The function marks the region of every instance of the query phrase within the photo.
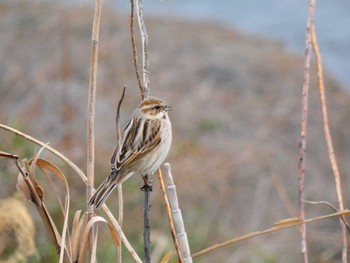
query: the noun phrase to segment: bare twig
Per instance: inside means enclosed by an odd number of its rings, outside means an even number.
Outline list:
[[[130,24],[131,42],[133,54],[133,62],[137,79],[139,87],[141,94],[142,100],[144,97],[144,90],[142,86],[141,80],[138,68],[138,63],[136,46],[135,42],[134,27],[134,0],[130,0],[131,7],[130,8]]]
[[[313,201],[305,200],[304,199],[305,203],[312,204],[324,204],[331,208],[332,209],[336,212],[339,212],[339,210],[332,204],[326,201]],[[348,233],[350,233],[350,227],[344,216],[342,216],[344,215],[340,216],[340,218],[346,226]]]
[[[86,197],[89,201],[93,194],[94,180],[94,156],[95,152],[94,131],[95,104],[97,80],[97,72],[98,52],[99,32],[99,28],[101,16],[101,0],[95,0],[95,8],[93,20],[92,31],[92,45],[90,71],[89,83],[88,104],[87,129],[87,181]],[[90,262],[94,240],[94,227],[92,227],[89,236],[89,250],[88,257]],[[94,208],[93,205],[87,204],[88,220],[90,220],[93,215]]]
[[[318,86],[320,98],[324,130],[326,143],[330,161],[334,176],[339,208],[340,210],[344,210],[344,202],[342,190],[342,186],[340,174],[337,163],[334,151],[331,134],[329,126],[328,114],[327,110],[325,92],[325,88],[323,76],[323,71],[322,60],[317,41],[316,33],[314,23],[311,26],[311,40],[314,53],[316,61],[317,68]],[[342,237],[343,246],[342,253],[342,262],[344,263],[348,262],[347,259],[347,235],[346,226],[341,219]]]
[[[300,155],[299,161],[298,194],[299,213],[299,217],[303,222],[305,219],[304,189],[305,185],[305,161],[306,139],[307,120],[308,110],[308,97],[310,82],[310,78],[309,74],[310,68],[310,60],[311,38],[310,28],[313,22],[314,6],[314,0],[310,0],[309,2],[308,17],[306,33],[305,57],[304,70],[304,78],[302,96],[302,106],[301,129],[301,140],[299,145]],[[301,252],[304,263],[308,262],[307,248],[306,233],[306,224],[302,223],[300,226],[301,240]]]
[[[144,20],[142,4],[142,0],[136,0],[137,13],[139,28],[140,28],[142,47],[142,61],[143,91],[143,99],[148,97],[150,94],[150,90],[149,69],[148,48],[148,36]]]
[[[176,251],[178,256],[178,260],[180,263],[184,262],[182,260],[181,252],[179,247],[179,243],[176,234],[174,223],[169,202],[166,192],[164,183],[160,167],[158,170],[158,178],[160,183],[160,187],[162,192],[166,210],[170,227],[171,233]]]
[[[137,14],[138,22],[140,30],[142,46],[142,88],[140,88],[142,100],[150,96],[150,92],[149,67],[148,52],[148,37],[145,24],[143,15],[142,0],[136,0]],[[151,207],[151,192],[149,188],[145,188],[144,195],[144,243],[145,261],[146,263],[150,262],[150,229]],[[135,70],[137,75],[138,75],[137,64],[137,57],[134,36],[133,23],[134,11],[134,4],[133,0],[131,0],[130,31],[131,29],[131,40],[133,49],[134,61]],[[149,182],[149,174],[144,177],[147,182]],[[139,85],[140,83],[139,76],[138,77]]]
[[[118,184],[118,212],[119,210],[118,216],[118,220],[120,227],[122,227],[123,221],[123,197],[122,184]],[[125,94],[126,86],[124,86],[123,90],[122,95],[118,103],[117,111],[116,116],[116,129],[118,137],[117,140],[119,141],[121,137],[120,122],[119,124],[120,116],[120,108],[124,98]],[[122,246],[120,245],[117,250],[118,252],[117,262],[120,263],[122,262]]]
[[[144,189],[145,194],[144,203],[144,231],[143,235],[144,239],[144,257],[145,263],[150,263],[151,261],[150,255],[151,253],[151,243],[150,238],[151,226],[150,222],[151,216],[151,191],[148,187]],[[149,176],[147,175],[146,174],[145,178],[149,183]]]
[[[203,250],[192,255],[192,258],[196,258],[215,251],[222,248],[229,246],[248,239],[258,236],[270,233],[284,229],[307,223],[309,223],[326,219],[334,217],[344,216],[350,214],[350,210],[346,210],[335,213],[308,219],[303,221],[298,218],[289,218],[278,222],[271,228],[260,231],[249,233],[239,237],[231,239],[226,241],[209,247]]]

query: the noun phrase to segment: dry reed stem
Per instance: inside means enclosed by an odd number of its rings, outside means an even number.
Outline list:
[[[305,185],[305,165],[306,137],[307,124],[308,108],[308,98],[310,83],[310,63],[311,35],[310,28],[313,23],[314,11],[314,0],[309,0],[308,15],[306,34],[305,54],[304,71],[304,76],[302,96],[302,106],[301,129],[301,140],[299,145],[300,155],[298,167],[299,167],[298,188],[298,196],[299,214],[299,218],[304,221],[305,219],[305,205],[304,201],[305,197],[304,191]],[[302,223],[300,226],[301,242],[301,252],[304,263],[308,262],[307,246],[306,235],[306,224]]]
[[[88,104],[87,129],[87,182],[86,195],[87,201],[93,196],[94,181],[95,143],[94,139],[95,135],[95,125],[94,121],[95,115],[95,102],[96,98],[97,78],[98,53],[99,31],[100,22],[101,16],[101,0],[95,0],[95,9],[93,18],[92,33],[92,37],[91,41],[92,43],[90,71],[89,81]],[[92,226],[89,235],[88,260],[91,261],[92,254],[92,250],[94,243],[94,226]],[[89,220],[93,217],[94,207],[93,205],[89,205],[87,202],[87,206],[88,218]]]
[[[325,88],[323,74],[323,69],[322,60],[317,41],[316,33],[314,23],[311,26],[311,40],[316,62],[317,70],[318,87],[320,98],[324,130],[328,153],[335,180],[336,192],[338,200],[339,209],[344,211],[344,202],[342,190],[342,186],[340,174],[335,155],[332,140],[329,124],[328,114],[326,102],[325,92]],[[343,244],[342,255],[342,262],[344,263],[348,262],[347,259],[347,235],[346,226],[342,220],[340,220],[342,232],[342,240]]]
[[[159,182],[163,197],[167,214],[168,219],[170,227],[171,234],[174,244],[176,252],[178,257],[178,261],[181,263],[183,262],[181,252],[179,248],[179,243],[176,234],[174,223],[169,202],[166,192],[165,186],[160,167],[158,170],[157,176],[158,175]]]
[[[142,0],[136,0],[137,14],[138,22],[140,30],[142,46],[142,68],[143,90],[143,99],[148,97],[150,94],[150,88],[149,69],[148,48],[148,36],[144,20],[142,4]]]
[[[55,149],[37,139],[34,138],[15,129],[0,123],[0,128],[20,136],[34,143],[43,147],[58,157],[69,165],[79,176],[86,185],[87,183],[87,179],[84,173],[69,159],[61,153]],[[105,206],[104,204],[103,209],[110,220],[111,222],[121,239],[127,249],[133,257],[136,262],[142,262],[137,254],[125,236],[122,230],[117,221],[106,205]]]
[[[196,258],[215,251],[222,248],[229,246],[248,239],[262,235],[270,233],[284,229],[299,225],[327,219],[329,218],[342,216],[350,214],[350,210],[345,210],[335,213],[321,216],[308,219],[303,221],[298,218],[290,218],[283,220],[281,220],[274,224],[271,228],[246,234],[242,236],[228,240],[226,241],[209,247],[192,255],[192,258]]]
[[[142,100],[144,97],[144,90],[142,86],[141,80],[138,68],[138,63],[136,46],[135,42],[134,27],[134,0],[130,0],[130,24],[131,42],[133,54],[133,62],[137,79],[139,87],[141,94]]]
[[[169,201],[171,208],[172,216],[176,231],[176,235],[179,243],[179,247],[181,252],[182,260],[185,263],[192,263],[192,259],[190,251],[189,245],[182,215],[177,196],[176,188],[171,171],[171,167],[169,163],[165,163],[164,166],[166,171],[167,179],[167,185]]]

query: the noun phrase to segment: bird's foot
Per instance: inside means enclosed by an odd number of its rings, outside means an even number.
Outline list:
[[[144,180],[144,185],[139,189],[142,191],[153,191],[152,185],[151,185],[149,181],[148,176],[142,176],[143,182]]]
[[[148,184],[143,185],[140,189],[142,191],[153,191],[153,189],[152,185]]]

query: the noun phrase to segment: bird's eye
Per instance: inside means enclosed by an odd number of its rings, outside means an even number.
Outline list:
[[[162,107],[158,105],[154,107],[154,109],[158,110]]]

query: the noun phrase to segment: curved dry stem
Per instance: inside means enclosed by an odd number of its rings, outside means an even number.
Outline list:
[[[192,258],[196,258],[223,248],[251,238],[270,233],[284,229],[296,226],[303,224],[322,220],[334,217],[344,216],[350,214],[350,210],[346,210],[339,212],[321,216],[309,219],[303,221],[298,218],[291,218],[279,221],[271,228],[246,234],[242,236],[228,240],[224,242],[211,246],[203,250],[192,255]]]
[[[134,30],[134,0],[130,0],[130,24],[131,42],[133,54],[133,62],[136,75],[140,91],[142,99],[144,98],[144,90],[142,86],[141,80],[138,68],[137,50],[136,48]]]
[[[317,70],[318,84],[321,106],[323,122],[326,143],[329,157],[334,176],[339,208],[340,210],[344,210],[344,202],[342,188],[341,178],[335,155],[332,140],[331,134],[329,126],[329,121],[325,93],[325,88],[323,74],[323,68],[321,56],[317,42],[316,32],[314,23],[311,27],[311,39],[313,50],[315,55]],[[347,253],[347,235],[346,226],[343,221],[339,221],[341,222],[343,247],[342,252],[342,262],[346,263],[348,258]]]

